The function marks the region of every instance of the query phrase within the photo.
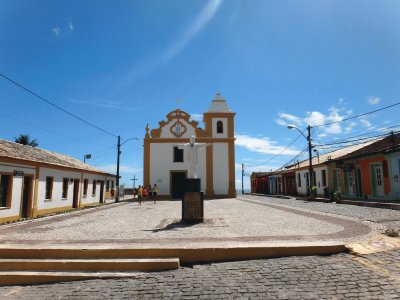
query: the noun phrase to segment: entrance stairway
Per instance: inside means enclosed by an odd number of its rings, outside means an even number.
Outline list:
[[[33,284],[68,281],[79,280],[98,279],[117,278],[132,278],[138,275],[138,272],[173,270],[179,268],[180,262],[178,258],[129,258],[129,254],[127,251],[123,256],[118,250],[114,256],[112,251],[102,251],[102,249],[15,249],[10,248],[8,249],[0,249],[0,285]]]
[[[161,271],[178,269],[181,264],[208,263],[226,261],[255,259],[290,256],[317,255],[328,255],[346,251],[346,246],[339,242],[322,242],[265,243],[259,245],[252,243],[242,245],[232,242],[227,245],[216,246],[209,244],[205,245],[165,246],[138,248],[126,245],[104,245],[96,248],[79,246],[51,245],[40,246],[36,245],[23,246],[7,245],[0,245],[0,285],[25,284],[34,284],[65,281],[93,279],[120,278],[131,278],[137,276],[138,272],[149,271]]]

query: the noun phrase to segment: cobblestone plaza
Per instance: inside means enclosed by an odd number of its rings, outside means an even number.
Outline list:
[[[205,202],[205,223],[192,226],[180,226],[180,202],[159,202],[155,205],[149,202],[140,207],[134,202],[125,202],[37,220],[8,225],[0,227],[0,238],[4,244],[13,244],[17,245],[63,243],[71,245],[115,244],[122,243],[143,247],[147,245],[178,245],[183,246],[216,243],[231,244],[251,243],[322,242],[338,242],[355,243],[385,232],[386,228],[399,226],[400,211],[325,203],[319,203],[287,199],[280,199],[245,195],[237,199],[213,200]],[[139,272],[129,279],[94,280],[26,286],[0,286],[0,297],[6,299],[25,299],[27,295],[34,299],[65,299],[180,298],[184,299],[207,298],[309,299],[398,299],[400,292],[400,249],[367,254],[353,254],[347,253],[325,256],[300,256],[204,264],[185,265],[178,270],[148,273]]]

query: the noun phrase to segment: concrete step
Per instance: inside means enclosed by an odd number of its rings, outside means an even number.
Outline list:
[[[27,259],[0,259],[0,270],[3,271],[152,271],[171,270],[178,269],[180,265],[179,258],[158,258],[146,259],[142,258],[138,259],[31,259]]]
[[[205,263],[236,260],[256,259],[288,256],[323,255],[335,254],[347,251],[344,243],[338,242],[294,242],[290,243],[286,242],[281,243],[277,242],[254,244],[243,246],[233,242],[226,246],[222,246],[216,247],[210,244],[204,246],[168,247],[159,246],[144,248],[117,247],[109,248],[82,248],[79,246],[60,246],[56,247],[48,246],[36,246],[20,247],[16,246],[0,245],[0,258],[7,259],[114,259],[147,258],[178,258],[181,264]]]
[[[63,271],[65,272],[57,271],[0,271],[0,285],[15,285],[38,284],[61,282],[73,281],[82,280],[105,279],[120,278],[133,278],[138,276],[138,272],[79,272]]]

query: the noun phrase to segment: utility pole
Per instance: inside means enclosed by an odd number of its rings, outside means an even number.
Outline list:
[[[118,135],[117,153],[117,170],[116,187],[115,202],[119,202],[119,181],[120,177],[119,173],[120,157],[121,152],[120,149],[121,144],[120,143],[120,136]]]
[[[120,156],[121,152],[120,149],[122,145],[131,140],[140,140],[136,137],[130,138],[126,140],[121,144],[120,137],[118,134],[117,154],[117,176],[116,183],[117,187],[116,190],[117,192],[115,196],[115,202],[119,202],[119,182],[120,176],[119,172],[120,166]]]
[[[309,185],[310,193],[310,198],[313,199],[314,197],[313,192],[314,180],[312,162],[312,152],[311,133],[311,127],[309,124],[307,127],[308,134],[307,138],[309,151],[309,181],[310,187]]]
[[[242,162],[242,194],[244,194],[244,186],[243,182],[244,176],[244,165]]]
[[[307,127],[308,134],[309,135],[305,136],[304,133],[295,126],[293,125],[288,125],[287,128],[290,129],[296,129],[302,135],[306,138],[307,142],[308,140],[309,159],[309,186],[310,198],[312,199],[314,198],[313,191],[313,186],[315,186],[314,179],[313,169],[312,164],[312,145],[311,140],[312,142],[311,135],[311,127],[309,124]]]

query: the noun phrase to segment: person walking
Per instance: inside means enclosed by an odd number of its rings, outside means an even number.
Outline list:
[[[141,205],[142,203],[142,188],[140,184],[137,190],[138,200],[139,201],[138,205]]]
[[[157,184],[154,184],[154,186],[152,190],[152,197],[154,201],[154,204],[156,204],[157,197],[158,191],[159,190]]]
[[[142,188],[142,193],[143,201],[146,201],[148,195],[148,191],[146,187],[144,185]]]

